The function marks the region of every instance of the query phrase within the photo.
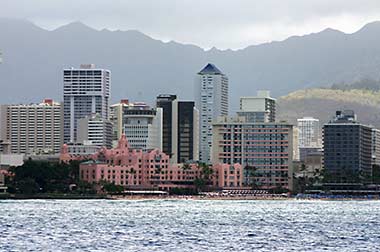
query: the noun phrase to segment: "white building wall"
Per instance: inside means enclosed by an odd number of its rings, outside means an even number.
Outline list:
[[[199,110],[199,161],[206,163],[210,163],[211,159],[212,131],[212,122],[219,116],[228,115],[228,78],[222,74],[198,74],[196,78],[196,92],[195,96],[196,106]]]
[[[64,82],[64,89],[63,93],[64,97],[64,142],[67,143],[76,141],[76,129],[78,120],[96,113],[100,114],[102,118],[109,120],[109,103],[110,97],[111,75],[110,70],[95,68],[94,64],[80,66],[82,67],[78,69],[73,68],[69,69],[64,69],[63,84]]]
[[[100,117],[100,115],[92,115],[94,116],[89,116],[78,120],[78,126],[77,143],[83,144],[85,143],[90,144],[95,146],[111,148],[112,146],[112,126],[111,122],[107,120]]]
[[[163,119],[163,115],[162,108],[156,108],[156,115],[124,115],[127,119],[124,124],[124,131],[130,145],[131,149],[141,149],[144,151],[157,148],[162,150],[162,137]]]
[[[321,132],[319,123],[319,119],[317,119],[310,117],[305,117],[297,120],[297,125],[299,132],[299,144],[298,144],[300,148],[317,147],[321,147],[322,143],[321,142]]]

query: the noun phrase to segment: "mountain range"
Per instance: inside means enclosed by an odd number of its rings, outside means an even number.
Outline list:
[[[197,46],[172,42],[165,43],[134,30],[124,31],[96,30],[76,21],[51,31],[43,29],[28,21],[1,18],[0,23],[0,49],[3,55],[3,61],[0,65],[0,103],[36,102],[46,97],[62,100],[63,79],[62,72],[64,68],[76,67],[84,63],[93,63],[102,68],[106,68],[112,70],[112,102],[124,98],[128,98],[133,101],[145,101],[151,104],[159,93],[177,93],[181,99],[193,99],[195,74],[209,62],[213,63],[229,77],[230,105],[233,111],[238,108],[238,100],[240,96],[255,95],[257,90],[262,89],[271,90],[273,96],[278,97],[299,89],[329,86],[334,83],[349,82],[364,78],[380,79],[380,22],[369,23],[355,33],[348,34],[332,29],[327,29],[320,32],[302,36],[294,36],[282,41],[250,46],[239,50],[205,50]]]

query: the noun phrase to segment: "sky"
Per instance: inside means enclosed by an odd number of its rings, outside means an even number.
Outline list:
[[[197,45],[206,49],[214,47],[221,49],[239,49],[252,45],[273,41],[278,41],[294,35],[304,35],[330,28],[336,29],[348,33],[352,33],[358,30],[367,23],[380,20],[380,0],[133,0],[0,0],[0,17],[26,19],[31,21],[44,28],[51,30],[74,21],[80,21],[96,29],[125,30],[138,30],[156,39]]]

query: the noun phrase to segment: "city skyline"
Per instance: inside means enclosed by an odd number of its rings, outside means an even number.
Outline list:
[[[380,0],[109,0],[0,0],[0,251],[286,251],[380,251],[380,124]]]

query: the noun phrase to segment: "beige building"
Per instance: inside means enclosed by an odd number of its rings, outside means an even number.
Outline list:
[[[293,160],[297,158],[297,153],[294,149],[298,149],[297,144],[296,131],[293,125],[286,123],[257,123],[247,122],[245,117],[220,117],[213,124],[212,163],[216,163],[233,164],[237,163],[242,165],[244,169],[244,180],[245,186],[252,186],[264,189],[282,188],[291,190],[293,181]]]
[[[4,143],[8,144],[9,152],[16,154],[52,154],[59,153],[62,142],[62,107],[60,103],[57,103],[50,99],[45,99],[41,104],[2,105],[0,109],[1,125],[1,131],[0,136]]]
[[[123,99],[118,103],[114,104],[110,106],[110,120],[113,126],[112,135],[113,147],[117,147],[116,146],[124,131],[123,126],[123,119],[124,109],[130,106],[130,105],[133,106],[133,104],[130,104],[128,99]]]

